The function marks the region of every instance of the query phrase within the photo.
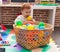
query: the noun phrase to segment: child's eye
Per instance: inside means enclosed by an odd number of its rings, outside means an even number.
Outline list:
[[[27,12],[25,13],[29,13],[31,12]]]

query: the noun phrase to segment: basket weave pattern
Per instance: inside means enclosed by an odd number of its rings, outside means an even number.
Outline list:
[[[16,35],[16,41],[22,46],[27,49],[31,49],[36,48],[40,46],[42,46],[48,44],[51,36],[52,34],[52,28],[44,30],[26,30],[18,29],[14,28]],[[49,27],[51,27],[50,25]]]

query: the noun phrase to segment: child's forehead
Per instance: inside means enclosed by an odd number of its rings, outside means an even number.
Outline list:
[[[23,11],[31,11],[31,9],[23,9]]]

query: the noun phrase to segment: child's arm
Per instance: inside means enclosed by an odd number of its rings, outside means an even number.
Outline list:
[[[34,18],[33,21],[36,25],[37,24],[40,22],[38,20],[37,22]]]
[[[16,21],[17,21],[21,18],[19,16],[15,19],[14,23],[16,23]]]
[[[22,20],[23,21],[24,20],[21,16],[20,14],[15,20],[14,23],[15,25],[18,20]]]

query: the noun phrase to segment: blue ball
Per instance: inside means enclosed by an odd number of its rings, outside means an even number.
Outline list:
[[[2,36],[6,36],[9,35],[5,32],[1,32]]]
[[[2,41],[1,44],[5,44],[5,41]]]
[[[39,29],[40,30],[44,30],[45,29],[44,26],[40,26]]]
[[[26,24],[26,26],[29,26],[31,24]]]

